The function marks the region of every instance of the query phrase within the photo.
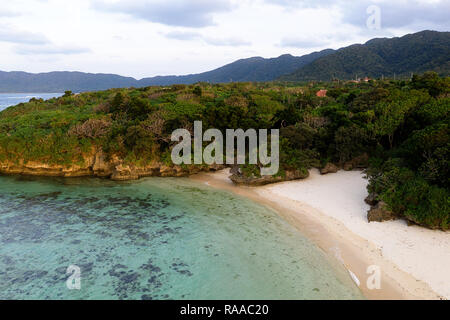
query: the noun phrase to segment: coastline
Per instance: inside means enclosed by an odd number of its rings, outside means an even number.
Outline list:
[[[361,206],[365,205],[363,199],[348,198],[340,199],[339,204],[344,206],[344,210],[333,210],[322,200],[326,197],[334,200],[340,196],[339,188],[343,195],[362,188],[365,194],[365,182],[360,171],[340,172],[323,176],[313,169],[310,177],[304,180],[286,182],[260,187],[235,186],[228,178],[230,172],[227,169],[212,173],[201,173],[191,176],[191,179],[204,183],[212,187],[227,190],[251,199],[272,209],[326,253],[332,263],[341,263],[349,272],[349,276],[356,282],[365,297],[372,300],[387,299],[450,299],[450,294],[448,286],[450,275],[445,270],[450,270],[450,257],[446,258],[445,252],[450,251],[450,233],[430,230],[419,227],[407,227],[405,222],[399,220],[381,223],[368,223],[365,219],[366,211],[361,212]],[[381,290],[371,290],[367,288],[366,281],[369,276],[366,269],[372,265],[379,266],[381,271]],[[319,198],[317,193],[323,191],[323,180],[319,190],[318,181],[324,178],[332,181],[326,184],[330,188],[327,193]],[[431,261],[422,256],[425,250],[430,250],[429,246],[434,246],[428,254],[436,258]],[[425,238],[429,241],[420,248],[415,247]],[[404,256],[399,255],[399,249],[408,253]],[[313,202],[301,197],[303,191],[303,197],[313,199]],[[333,206],[335,201],[328,201],[329,205]],[[382,244],[393,244],[391,247]],[[355,217],[355,209],[359,216]],[[382,239],[376,240],[382,234]],[[414,240],[406,241],[408,237]],[[354,183],[359,180],[359,185]]]

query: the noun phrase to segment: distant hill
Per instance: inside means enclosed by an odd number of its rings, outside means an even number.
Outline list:
[[[329,55],[335,51],[331,49],[321,51],[298,57],[287,54],[277,58],[265,59],[261,57],[255,57],[247,59],[242,59],[209,72],[183,76],[171,76],[148,78],[140,80],[140,84],[145,86],[152,85],[166,85],[182,83],[189,84],[199,82],[224,83],[231,82],[245,82],[254,81],[261,82],[274,80],[281,76],[289,73],[297,69],[307,65],[317,59]]]
[[[367,76],[372,78],[387,77],[405,77],[413,73],[422,73],[426,71],[435,71],[442,75],[450,75],[450,32],[424,31],[399,38],[380,38],[371,40],[364,44],[357,44],[337,50],[329,49],[298,57],[287,54],[277,58],[265,59],[261,57],[242,59],[214,70],[202,73],[179,76],[159,76],[137,80],[133,78],[110,74],[95,74],[76,72],[56,72],[33,74],[22,72],[0,72],[0,92],[61,92],[68,90],[76,92],[106,90],[112,88],[135,87],[143,87],[157,85],[188,84],[200,82],[220,83],[253,81],[260,82],[279,80],[290,81],[330,80],[335,79],[347,80]]]
[[[400,38],[380,38],[371,40],[364,44],[358,44],[343,48],[325,57],[320,58],[288,75],[280,77],[280,80],[291,81],[299,81],[343,79],[351,79],[368,76],[373,78],[397,76],[401,77],[408,76],[412,73],[422,73],[426,71],[435,71],[442,75],[450,75],[450,32],[423,31],[418,33],[406,35]]]
[[[240,60],[211,71],[204,73],[180,76],[160,76],[138,80],[133,78],[110,74],[96,74],[77,72],[55,72],[35,74],[20,72],[0,72],[0,92],[62,92],[66,90],[77,92],[105,90],[112,88],[135,87],[142,87],[155,85],[188,84],[199,82],[221,83],[228,82],[261,81],[272,81],[281,76],[308,64],[318,58],[331,54],[335,50],[328,49],[323,51],[314,53],[299,57],[295,57],[291,55],[283,55],[277,58],[266,59],[259,57]]]
[[[58,92],[63,92],[69,90],[76,92],[105,90],[110,88],[129,87],[134,86],[138,83],[134,78],[126,77],[110,74],[94,74],[78,72],[55,72],[34,74],[22,72],[4,72],[0,71],[0,92],[7,93],[16,93],[27,92],[31,93]]]

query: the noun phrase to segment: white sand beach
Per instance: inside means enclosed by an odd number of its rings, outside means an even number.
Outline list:
[[[365,202],[367,181],[362,171],[341,172],[321,176],[317,170],[312,170],[309,179],[287,182],[261,187],[236,187],[228,179],[228,169],[220,172],[200,175],[193,179],[200,179],[212,186],[226,188],[269,206],[276,210],[282,217],[295,226],[329,255],[334,257],[349,270],[349,275],[353,278],[368,299],[450,299],[450,232],[430,230],[417,226],[409,226],[401,220],[380,223],[374,222],[368,223],[366,215],[369,207]],[[379,266],[381,273],[381,289],[370,290],[366,285],[369,275],[366,269],[372,265]]]

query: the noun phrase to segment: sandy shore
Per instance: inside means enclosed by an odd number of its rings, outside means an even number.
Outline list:
[[[366,187],[367,183],[362,172],[358,171],[344,172],[322,176],[315,170],[311,170],[311,176],[307,179],[254,188],[234,186],[228,178],[229,174],[228,169],[214,173],[204,173],[191,177],[211,186],[229,190],[252,199],[273,209],[311,240],[331,257],[344,265],[365,296],[370,299],[450,299],[450,232],[434,231],[415,226],[408,227],[402,220],[380,223],[367,223],[366,213],[369,208],[363,201],[367,194]],[[368,266],[378,266],[381,273],[381,289],[369,289],[366,283],[370,275],[367,271]]]

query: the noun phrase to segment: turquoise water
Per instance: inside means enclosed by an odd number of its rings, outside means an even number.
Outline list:
[[[7,107],[16,105],[20,103],[28,102],[31,98],[41,98],[45,100],[55,97],[59,97],[63,95],[62,93],[0,93],[0,111],[1,111],[7,108]]]
[[[274,212],[253,202],[224,191],[216,190],[184,178],[149,178],[134,182],[115,182],[98,179],[57,179],[0,176],[0,299],[361,299],[361,295],[344,270],[331,265],[324,254]],[[81,290],[69,290],[66,286],[66,270],[69,265],[78,265],[81,270]]]

